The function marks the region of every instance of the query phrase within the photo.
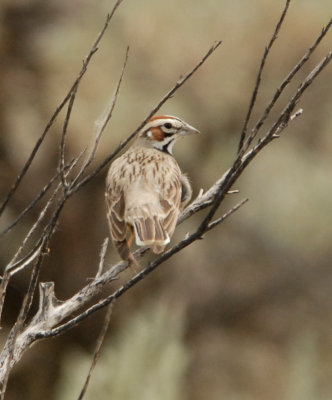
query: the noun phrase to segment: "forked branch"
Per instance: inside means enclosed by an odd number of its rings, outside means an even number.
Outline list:
[[[103,274],[88,285],[72,298],[64,302],[57,301],[52,293],[45,291],[42,285],[40,289],[41,305],[52,304],[52,307],[42,307],[24,329],[23,326],[30,308],[31,300],[34,293],[41,263],[50,239],[54,233],[57,222],[64,206],[71,196],[79,190],[102,170],[137,133],[146,122],[205,62],[221,43],[220,41],[214,44],[203,57],[184,77],[180,78],[153,109],[147,117],[133,133],[124,141],[118,147],[113,153],[90,173],[84,177],[85,170],[95,154],[101,134],[110,118],[107,117],[101,131],[96,137],[96,144],[93,148],[92,157],[89,157],[77,179],[72,181],[69,186],[66,176],[71,170],[64,172],[64,157],[65,139],[72,108],[76,95],[76,87],[69,97],[71,99],[66,116],[60,148],[59,155],[60,182],[48,201],[53,201],[60,185],[64,190],[55,203],[55,209],[46,224],[36,245],[42,246],[42,250],[38,253],[40,247],[36,247],[33,253],[38,256],[38,261],[32,270],[31,283],[21,310],[19,319],[21,323],[15,325],[10,334],[0,357],[0,384],[4,393],[10,369],[21,357],[23,353],[32,343],[41,338],[44,332],[48,332],[74,312],[83,308],[87,301],[95,296],[105,284],[113,280],[127,265],[116,266],[112,270],[112,274]],[[26,255],[19,264],[12,262],[7,269],[6,279],[3,280],[2,293],[4,298],[8,282],[12,272],[12,267],[23,268],[29,264],[23,260],[32,260]],[[111,106],[110,113],[112,112],[118,93],[122,79],[123,70],[115,95],[115,99]],[[19,251],[23,249],[27,241],[25,239]],[[46,300],[47,293],[53,298]],[[39,217],[36,223],[39,223]]]
[[[109,111],[96,136],[91,152],[74,180],[67,179],[72,163],[67,171],[65,164],[65,141],[72,108],[80,81],[108,25],[113,14],[108,16],[104,27],[85,61],[77,79],[65,98],[50,120],[50,125],[67,102],[68,106],[59,153],[59,172],[55,179],[59,182],[50,197],[54,209],[42,230],[39,239],[27,255],[18,260],[19,251],[7,269],[1,298],[3,303],[6,286],[11,274],[25,267],[33,260],[34,264],[30,279],[30,284],[16,324],[11,331],[0,357],[0,382],[3,394],[11,368],[21,359],[23,354],[31,345],[39,340],[65,333],[103,307],[110,306],[120,297],[162,264],[183,249],[203,237],[209,231],[215,228],[246,203],[247,199],[243,200],[223,213],[220,217],[216,216],[222,202],[249,163],[270,143],[281,135],[287,126],[302,114],[302,110],[296,111],[297,104],[308,87],[327,66],[331,59],[332,53],[328,53],[303,81],[286,103],[281,113],[256,143],[252,143],[283,90],[292,80],[294,76],[311,56],[331,26],[331,20],[307,52],[286,77],[263,112],[261,117],[249,134],[247,130],[260,85],[262,73],[266,60],[286,15],[291,0],[287,0],[285,7],[263,56],[247,113],[241,133],[238,151],[231,166],[205,193],[201,192],[197,197],[181,214],[178,224],[202,210],[209,209],[202,217],[195,230],[148,264],[148,266],[106,297],[98,300],[91,306],[87,306],[90,301],[97,298],[103,288],[115,279],[128,266],[126,262],[121,262],[104,271],[103,267],[107,244],[107,240],[103,243],[96,277],[69,299],[61,301],[56,298],[53,283],[44,283],[39,285],[40,295],[39,309],[32,319],[28,320],[28,313],[38,280],[39,270],[63,208],[72,195],[78,191],[104,169],[136,135],[150,117],[196,72],[221,44],[220,40],[214,44],[199,62],[166,93],[137,128],[119,146],[91,171],[87,171],[96,153],[100,137],[112,113],[120,87],[127,56]],[[23,178],[50,126],[47,126],[25,166],[22,170],[0,209],[0,214]],[[95,353],[94,364],[97,360],[101,344],[107,328],[111,311],[110,307]],[[136,258],[142,257],[149,248],[141,248],[134,253]],[[80,397],[83,398],[93,367],[92,367]],[[118,0],[113,9],[113,13],[122,1]],[[59,188],[63,188],[62,194],[58,195]],[[45,190],[49,190],[51,183]]]
[[[53,125],[56,119],[66,104],[72,98],[72,94],[76,92],[92,58],[98,49],[98,46],[104,35],[108,27],[115,12],[123,0],[117,0],[111,12],[107,16],[105,23],[101,31],[98,35],[89,52],[83,61],[82,67],[77,77],[66,95],[53,114],[41,135],[38,139],[22,169],[19,173],[15,181],[0,206],[0,217],[12,197],[15,193],[20,184],[31,165],[38,151],[50,129]]]

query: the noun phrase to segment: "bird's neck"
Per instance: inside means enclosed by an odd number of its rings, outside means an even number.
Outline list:
[[[141,138],[137,138],[135,142],[136,147],[137,146],[154,149],[162,152],[171,156],[173,156],[173,148],[175,140],[171,138],[164,139],[163,141],[155,141],[151,142]]]

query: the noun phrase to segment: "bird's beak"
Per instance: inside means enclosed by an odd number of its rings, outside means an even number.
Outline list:
[[[200,131],[188,124],[187,124],[181,129],[180,133],[181,137],[182,135],[199,134],[200,132]]]

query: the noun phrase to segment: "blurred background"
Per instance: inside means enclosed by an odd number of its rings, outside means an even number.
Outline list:
[[[113,311],[109,333],[86,399],[158,399],[307,400],[332,398],[332,212],[331,158],[332,90],[330,65],[306,93],[301,102],[304,114],[258,156],[236,184],[239,194],[230,196],[221,207],[220,214],[246,196],[251,200],[218,228],[170,260],[118,301]],[[95,124],[109,102],[119,77],[127,44],[130,48],[128,65],[116,109],[99,148],[95,163],[100,162],[118,143],[132,132],[179,77],[193,67],[215,40],[223,40],[222,46],[194,76],[162,109],[161,113],[177,115],[204,133],[177,144],[175,152],[182,169],[189,173],[196,195],[200,188],[206,189],[225,172],[233,160],[261,57],[284,5],[284,1],[253,0],[245,1],[208,0],[203,3],[190,0],[124,1],[116,13],[80,87],[69,129],[66,153],[67,161],[91,143]],[[113,5],[113,1],[63,0],[2,0],[0,7],[0,195],[2,200],[27,158],[50,117],[69,89]],[[55,281],[57,297],[66,299],[84,285],[96,272],[101,243],[108,234],[104,205],[105,170],[67,203],[52,243],[50,256],[42,272],[41,281]],[[66,335],[39,343],[26,353],[11,375],[6,399],[76,399],[84,381],[103,317],[101,311]],[[330,17],[332,9],[330,0],[293,0],[284,24],[267,63],[252,122],[256,121],[281,81],[313,42]],[[2,230],[24,209],[55,172],[63,117],[62,113],[45,140],[30,170],[0,221]],[[16,318],[28,281],[27,271],[12,279],[5,305],[4,326],[0,333],[2,343]],[[6,264],[38,214],[37,207],[7,236],[1,238],[1,266]],[[278,114],[300,82],[330,49],[330,33],[287,90],[268,123]],[[196,227],[203,212],[179,226],[173,242]],[[111,247],[107,257],[107,265],[119,259]],[[121,280],[107,288],[106,294],[120,284]],[[128,270],[122,280],[132,275]]]

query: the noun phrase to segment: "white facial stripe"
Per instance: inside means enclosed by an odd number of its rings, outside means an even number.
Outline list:
[[[168,116],[164,117],[166,118],[159,118],[149,122],[144,126],[143,130],[146,131],[152,128],[153,128],[157,127],[166,123],[170,123],[176,128],[181,128],[182,124],[183,125],[182,121],[178,119],[176,117]]]

